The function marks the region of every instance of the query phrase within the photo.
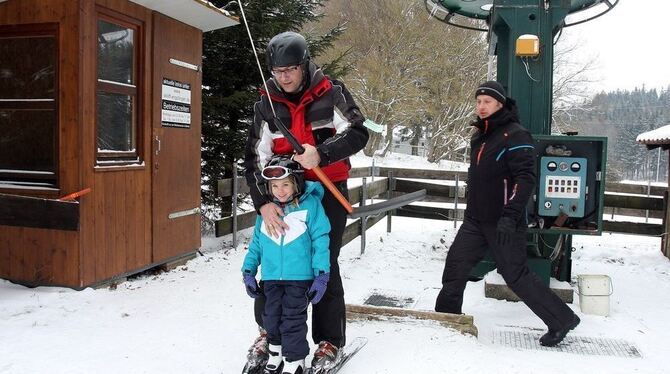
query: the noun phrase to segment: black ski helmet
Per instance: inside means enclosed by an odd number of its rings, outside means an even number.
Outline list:
[[[304,37],[296,32],[289,31],[278,34],[272,38],[268,44],[266,53],[268,69],[271,70],[276,67],[281,67],[301,65],[305,65],[310,60],[310,55],[307,43]]]
[[[304,170],[300,164],[292,159],[291,155],[274,155],[262,170],[262,176],[267,182],[267,188],[268,196],[272,199],[274,199],[270,186],[270,181],[288,177],[292,177],[296,188],[296,191],[293,198],[299,197],[305,190],[305,185]]]

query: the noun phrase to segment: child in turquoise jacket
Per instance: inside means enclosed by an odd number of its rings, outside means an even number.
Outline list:
[[[290,227],[278,238],[269,234],[261,215],[257,217],[252,240],[242,268],[244,282],[249,296],[256,297],[263,291],[266,300],[263,316],[263,326],[267,331],[269,355],[266,371],[270,373],[285,373],[298,374],[304,371],[304,361],[309,352],[307,337],[307,307],[309,302],[318,303],[326,289],[330,268],[329,239],[330,225],[321,203],[324,192],[321,183],[304,181],[303,170],[298,163],[285,156],[274,156],[263,170],[263,176],[268,182],[268,191],[274,203],[280,206],[284,213],[283,220]],[[259,264],[261,268],[262,291],[255,278]]]

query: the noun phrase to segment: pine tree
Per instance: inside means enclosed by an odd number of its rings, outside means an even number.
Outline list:
[[[229,207],[229,201],[225,202],[216,196],[217,180],[231,177],[233,171],[237,172],[238,166],[236,162],[242,158],[248,129],[253,117],[253,105],[258,99],[262,81],[258,68],[237,3],[221,0],[212,2],[215,6],[223,7],[241,20],[240,25],[204,33],[203,58],[203,108],[202,131],[202,202],[206,208],[213,209],[217,206]],[[300,31],[306,23],[315,21],[322,17],[318,12],[326,0],[250,0],[243,2],[244,10],[255,45],[266,79],[269,77],[265,63],[265,51],[268,41],[276,34],[286,31]],[[344,28],[339,25],[320,35],[304,33],[310,45],[310,51],[313,57],[317,56],[332,45],[333,40],[343,32]],[[323,67],[332,77],[342,73],[347,69],[339,64],[340,58]]]

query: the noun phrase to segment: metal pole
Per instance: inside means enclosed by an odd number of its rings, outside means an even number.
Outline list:
[[[651,197],[650,196],[651,178],[648,178],[647,189],[647,197]],[[649,215],[649,210],[645,210],[645,223],[648,223]]]
[[[656,177],[655,181],[657,182],[659,181],[660,167],[661,151],[661,147],[658,147],[657,163],[656,170]]]
[[[454,228],[458,227],[457,226],[458,216],[458,209],[459,189],[459,175],[455,173],[455,178],[454,209]]]
[[[237,223],[238,191],[237,164],[237,163],[233,161],[232,166],[232,218],[232,240],[233,248],[237,247]]]
[[[395,188],[395,180],[394,180],[392,171],[388,171],[388,177],[387,181],[388,185],[387,194],[387,200],[390,200],[392,197],[392,192]],[[393,210],[389,210],[386,215],[387,217],[387,233],[391,233]]]
[[[363,255],[365,251],[366,235],[365,237],[367,226],[367,215],[360,218],[361,235],[360,233],[361,241],[361,255]],[[362,189],[360,202],[359,206],[364,206],[367,195],[366,177],[362,177]]]

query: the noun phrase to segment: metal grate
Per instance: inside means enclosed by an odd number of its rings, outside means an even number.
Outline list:
[[[378,290],[374,290],[367,298],[364,302],[364,304],[368,305],[384,307],[389,307],[408,308],[412,307],[415,303],[414,298],[404,296],[392,295]]]
[[[533,350],[552,351],[586,355],[617,356],[615,357],[642,358],[641,352],[631,343],[621,340],[604,338],[584,337],[568,335],[558,346],[552,347],[544,347],[539,344],[540,333],[525,332],[519,331],[494,331],[493,338],[493,344],[516,348]]]

